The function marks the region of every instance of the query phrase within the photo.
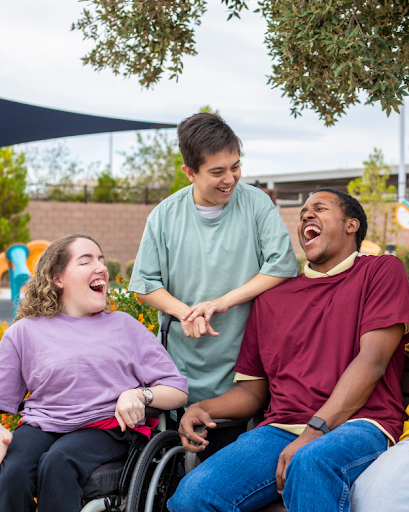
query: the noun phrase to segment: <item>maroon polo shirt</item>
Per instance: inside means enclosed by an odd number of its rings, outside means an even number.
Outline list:
[[[328,399],[344,371],[359,352],[361,336],[367,332],[401,323],[409,323],[409,284],[404,266],[398,258],[388,255],[379,257],[369,256],[357,257],[352,267],[334,276],[310,279],[304,275],[291,279],[259,296],[255,301],[249,317],[235,371],[245,375],[268,378],[271,397],[270,403],[261,426],[271,423],[290,424],[306,424],[316,412]],[[406,417],[400,385],[404,363],[404,343],[403,339],[392,357],[385,374],[379,381],[364,407],[351,417],[371,419],[379,423],[397,441],[402,432],[402,424]]]

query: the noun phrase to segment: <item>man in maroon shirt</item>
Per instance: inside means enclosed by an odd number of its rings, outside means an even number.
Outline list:
[[[403,264],[394,256],[358,257],[358,251],[367,229],[366,216],[360,204],[349,195],[333,189],[320,189],[308,199],[301,211],[298,237],[308,259],[304,274],[260,295],[254,302],[235,369],[237,385],[219,397],[197,403],[189,407],[181,424],[180,432],[184,448],[197,453],[207,447],[206,434],[195,434],[193,427],[201,423],[210,428],[215,426],[211,418],[223,417],[240,418],[250,417],[267,408],[264,421],[255,429],[240,436],[238,440],[208,459],[185,478],[168,504],[170,512],[179,512],[191,510],[249,512],[277,499],[281,493],[289,512],[346,512],[350,510],[349,490],[356,478],[390,445],[398,441],[405,415],[400,387],[404,361],[404,334],[409,323],[409,284]]]

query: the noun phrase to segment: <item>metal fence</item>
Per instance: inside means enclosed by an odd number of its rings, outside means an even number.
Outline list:
[[[77,202],[119,203],[142,204],[157,204],[170,195],[169,189],[156,187],[144,186],[125,186],[105,187],[100,185],[92,186],[85,184],[77,184],[69,183],[65,184],[29,183],[27,189],[31,201],[54,201]]]

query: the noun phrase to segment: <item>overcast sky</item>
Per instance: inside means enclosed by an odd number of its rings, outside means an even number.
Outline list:
[[[266,83],[271,63],[264,45],[265,22],[258,14],[244,12],[241,20],[226,21],[226,10],[219,0],[208,0],[208,10],[196,32],[198,56],[184,59],[184,72],[178,83],[165,77],[152,91],[141,90],[136,76],[126,80],[108,70],[98,73],[83,65],[80,59],[92,46],[79,32],[70,32],[71,23],[77,20],[87,3],[74,0],[19,0],[2,3],[0,22],[0,97],[38,105],[86,113],[139,120],[176,123],[208,104],[218,110],[244,143],[243,175],[352,168],[360,166],[375,146],[382,149],[388,164],[397,164],[399,160],[399,116],[393,112],[388,119],[381,108],[361,105],[349,109],[348,114],[334,127],[326,128],[313,111],[307,111],[297,120],[290,116],[290,102],[277,90],[272,91]],[[109,134],[64,138],[74,156],[85,162],[100,161],[105,165],[109,160]],[[114,134],[114,151],[130,151],[136,136],[130,132]],[[117,173],[123,158],[115,154],[114,168]],[[35,145],[44,146],[52,143],[42,142]],[[254,0],[248,3],[255,6]]]

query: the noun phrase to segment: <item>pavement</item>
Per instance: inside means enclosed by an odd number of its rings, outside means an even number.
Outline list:
[[[11,290],[6,288],[1,288],[0,293],[0,323],[5,321],[10,325],[12,324],[14,319],[13,316],[13,305],[11,299]]]

